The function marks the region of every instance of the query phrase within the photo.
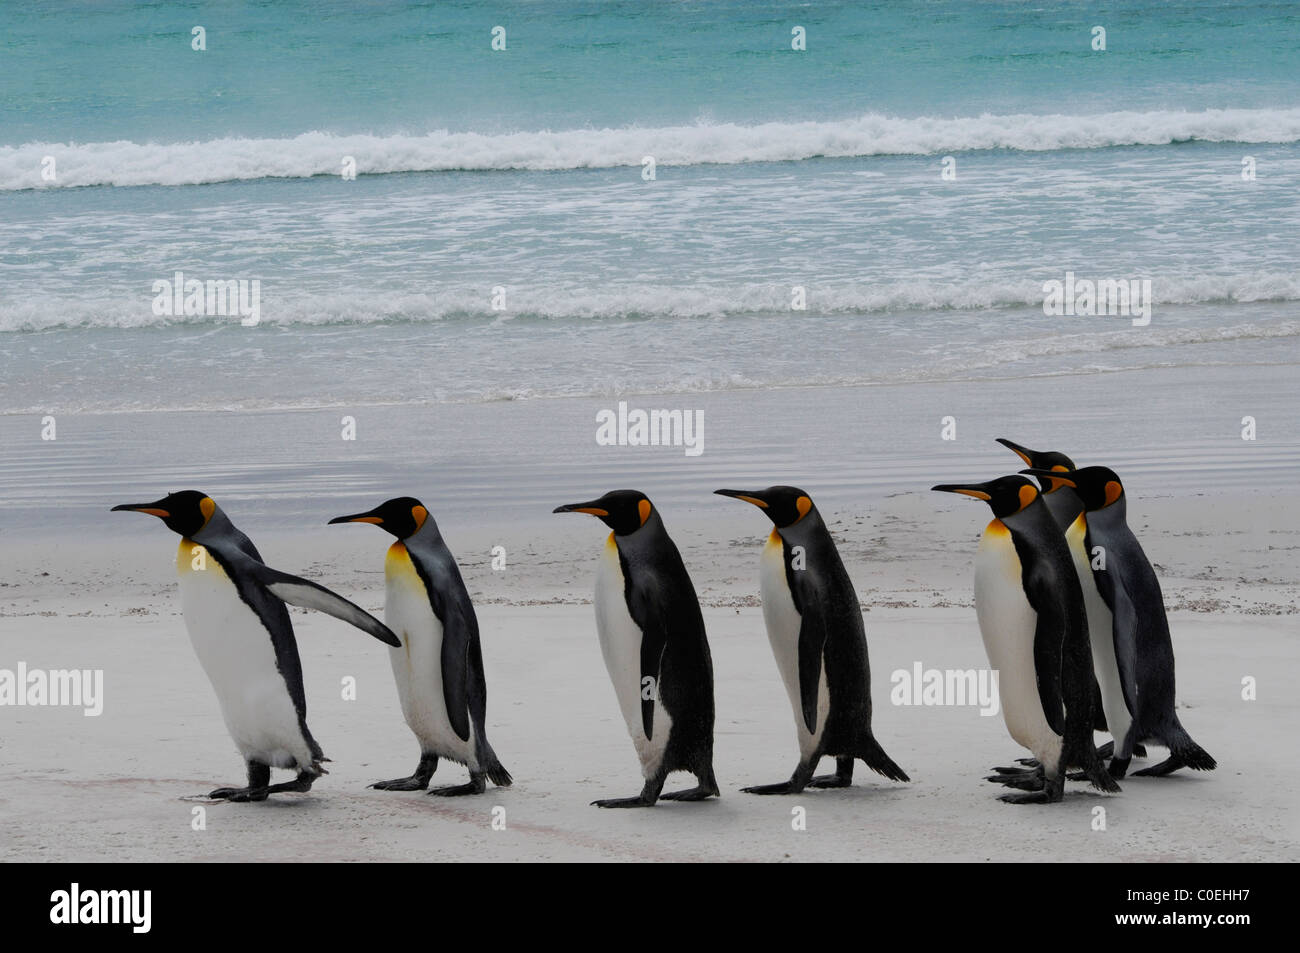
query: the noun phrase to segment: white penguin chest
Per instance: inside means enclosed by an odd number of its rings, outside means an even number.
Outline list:
[[[1060,739],[1049,725],[1042,708],[1034,659],[1034,644],[1038,615],[1029,602],[1023,587],[1021,562],[1009,530],[1000,520],[994,520],[986,527],[977,553],[975,569],[975,601],[980,630],[991,667],[998,672],[1000,703],[1005,723],[1013,739],[1030,750],[1053,771],[1059,758]]]
[[[790,589],[786,571],[783,543],[779,533],[774,530],[769,537],[760,559],[760,588],[764,620],[769,642],[794,714],[801,751],[806,753],[816,747],[823,731],[830,704],[829,689],[823,661],[819,679],[816,732],[808,732],[803,714],[799,672],[799,639],[802,626],[802,617],[796,607]]]
[[[443,626],[434,612],[423,580],[419,575],[404,545],[399,542],[390,547],[385,566],[386,589],[385,622],[402,643],[399,647],[389,647],[389,656],[404,720],[420,742],[424,751],[467,764],[474,770],[479,769],[473,754],[474,726],[470,721],[470,739],[462,740],[452,728],[446,706],[442,665]]]
[[[211,553],[189,540],[183,540],[177,554],[177,568],[184,618],[193,648],[216,694],[227,728],[242,755],[278,767],[309,767],[315,760],[299,725],[298,713],[278,665],[270,632],[252,608],[241,599],[234,583]]]
[[[642,632],[628,610],[625,594],[625,581],[616,544],[611,533],[599,559],[594,600],[598,634],[602,655],[630,736],[633,741],[645,776],[649,777],[658,770],[672,725],[671,717],[663,705],[656,702],[652,728],[653,738],[646,738],[642,718],[642,693],[641,654]]]
[[[1128,732],[1132,719],[1125,700],[1115,652],[1113,632],[1113,616],[1097,588],[1085,544],[1087,529],[1086,516],[1081,513],[1066,531],[1066,538],[1082,589],[1089,631],[1089,639],[1095,675],[1101,690],[1102,702],[1108,729],[1117,742],[1122,742]]]

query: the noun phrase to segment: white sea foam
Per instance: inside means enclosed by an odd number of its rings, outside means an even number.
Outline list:
[[[1188,142],[1286,143],[1300,141],[1300,109],[1218,109],[1201,111],[1121,111],[1088,115],[1028,114],[901,118],[873,114],[847,120],[791,123],[733,124],[532,131],[493,135],[441,130],[418,135],[336,135],[315,131],[289,138],[233,138],[171,143],[119,141],[86,143],[35,143],[0,147],[0,191],[46,187],[186,185],[276,177],[293,178],[340,174],[344,155],[355,157],[357,174],[462,170],[556,170],[640,165],[648,154],[661,166],[789,161],[820,157],[933,154],[992,149],[1043,151]],[[40,176],[45,155],[56,158],[57,180],[49,183]]]
[[[394,322],[417,323],[467,319],[489,319],[500,322],[534,319],[590,321],[653,318],[704,318],[766,313],[790,314],[789,284],[703,285],[613,284],[601,287],[578,286],[524,287],[512,292],[509,312],[493,312],[483,288],[450,288],[432,295],[399,292],[303,293],[284,298],[270,281],[263,284],[262,323],[285,325],[359,325]],[[1047,273],[1043,277],[949,282],[918,280],[807,287],[807,315],[873,315],[901,312],[991,310],[1029,307],[1042,309],[1042,280],[1059,276]],[[0,332],[38,331],[67,327],[133,328],[182,324],[210,327],[227,319],[204,316],[157,316],[152,309],[153,292],[144,286],[134,295],[124,288],[111,295],[84,298],[38,297],[0,297]],[[1157,309],[1163,305],[1300,301],[1300,273],[1268,271],[1231,275],[1152,276],[1153,301]]]

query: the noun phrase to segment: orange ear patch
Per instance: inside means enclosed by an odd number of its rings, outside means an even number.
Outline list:
[[[417,531],[423,526],[429,515],[427,509],[421,505],[416,505],[412,507],[412,516],[415,523]]]
[[[1105,486],[1105,505],[1110,505],[1117,501],[1124,492],[1120,483],[1112,480],[1107,482]]]
[[[1019,491],[1020,508],[1022,510],[1033,502],[1038,497],[1038,490],[1034,487],[1028,484],[1021,487]]]
[[[799,514],[800,519],[806,516],[813,506],[811,499],[807,496],[800,496],[796,501],[796,508]]]
[[[203,515],[205,523],[210,519],[215,511],[216,507],[215,501],[210,497],[205,496],[199,503],[200,510]]]
[[[638,503],[638,509],[641,525],[644,525],[648,519],[652,511],[652,505],[648,499],[643,498]]]

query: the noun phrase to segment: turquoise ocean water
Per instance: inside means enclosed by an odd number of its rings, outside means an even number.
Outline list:
[[[1300,334],[1300,5],[1284,3],[904,2],[881,4],[543,2],[512,4],[29,3],[0,5],[0,413],[298,407],[732,389],[779,385],[1014,377],[1167,365],[1294,362]],[[1127,318],[1044,316],[1042,284],[1071,272],[1088,279],[1151,280],[1152,323],[1135,328]],[[200,280],[258,280],[262,323],[247,328],[226,315],[156,315],[153,284],[178,272]],[[192,50],[193,27],[204,27],[206,50]],[[1095,26],[1106,29],[1106,50],[1093,50]],[[504,27],[505,50],[491,49],[495,27]],[[803,28],[806,50],[791,49],[794,28]],[[341,176],[345,156],[355,161],[356,179]]]

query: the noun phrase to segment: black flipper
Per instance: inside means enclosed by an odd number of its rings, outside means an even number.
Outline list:
[[[1099,579],[1097,588],[1113,614],[1112,639],[1125,703],[1136,720],[1139,710],[1137,702],[1137,648],[1135,636],[1138,626],[1137,611],[1124,587],[1115,585],[1109,573],[1094,573]],[[1122,748],[1122,740],[1117,739],[1117,749]],[[1123,751],[1116,750],[1118,755],[1123,756]]]
[[[801,625],[798,641],[798,667],[801,709],[805,726],[811,735],[817,732],[818,699],[823,666],[824,649],[827,638],[827,621],[824,614],[824,599],[822,593],[814,591],[813,574],[793,568],[791,545],[783,539],[782,544],[786,579],[796,610],[800,613]]]
[[[262,564],[249,564],[257,580],[275,597],[287,603],[324,612],[354,626],[393,647],[400,647],[401,643],[388,627],[355,604],[314,582],[273,569]]]
[[[408,557],[424,585],[433,613],[443,628],[440,658],[444,704],[453,730],[461,740],[469,740],[472,722],[477,727],[479,751],[487,746],[483,721],[486,707],[486,683],[483,670],[477,616],[455,561],[439,537],[433,553],[407,545]]]
[[[802,714],[808,731],[814,735],[817,729],[818,699],[823,663],[823,652],[826,639],[825,620],[820,610],[820,600],[812,599],[804,602],[798,648],[799,660],[799,674]]]
[[[1054,606],[1041,608],[1035,606],[1037,617],[1033,651],[1038,691],[1045,718],[1055,733],[1065,736],[1065,711],[1060,682],[1063,675],[1063,665],[1062,622]]]
[[[452,728],[460,739],[468,740],[470,736],[469,697],[469,652],[472,628],[477,624],[467,619],[459,607],[448,607],[441,618],[443,629],[441,652],[442,686],[446,710]]]
[[[1030,567],[1023,580],[1026,595],[1037,616],[1033,650],[1037,687],[1045,719],[1053,731],[1062,737],[1061,759],[1056,773],[1046,777],[1048,800],[1059,801],[1065,778],[1065,770],[1074,764],[1082,767],[1088,779],[1097,790],[1116,792],[1121,790],[1097,756],[1093,740],[1095,677],[1087,644],[1088,635],[1080,590],[1076,618],[1069,615],[1071,606],[1049,595],[1060,585],[1071,585],[1077,590],[1077,578],[1071,568],[1060,580],[1052,575],[1053,560],[1040,558],[1031,551],[1022,551],[1021,541],[1013,535],[1022,566]],[[1075,677],[1087,680],[1085,685],[1067,685],[1067,663],[1078,670]],[[1013,803],[1032,803],[1026,799],[1014,799]],[[1067,696],[1071,698],[1071,708],[1067,712]]]
[[[653,739],[655,707],[659,697],[659,682],[664,654],[668,639],[667,622],[662,613],[661,597],[657,591],[652,591],[658,578],[644,569],[632,574],[625,565],[623,570],[628,589],[625,594],[632,619],[641,628],[640,665],[640,682],[637,687],[641,703],[642,724],[646,739]],[[646,678],[652,679],[653,690],[647,690]]]

